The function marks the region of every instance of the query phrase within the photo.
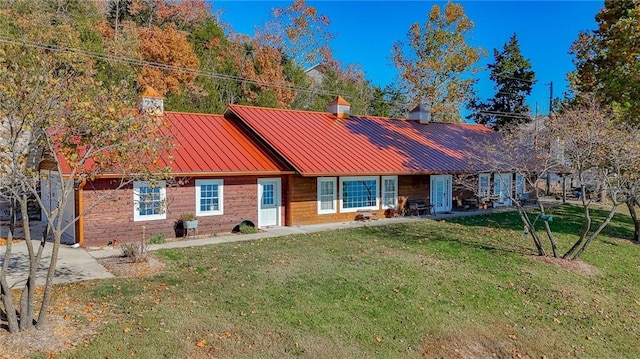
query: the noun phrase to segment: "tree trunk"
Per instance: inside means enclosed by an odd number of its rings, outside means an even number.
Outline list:
[[[57,217],[56,224],[56,228],[52,231],[54,238],[50,262],[48,268],[44,291],[37,321],[36,328],[41,329],[45,328],[47,324],[47,311],[50,304],[53,290],[53,281],[54,279],[62,233],[61,228],[63,210],[58,210],[56,216]],[[64,209],[64,200],[60,200],[61,206]]]
[[[521,207],[522,206],[515,201],[517,209],[521,219],[524,225],[528,230],[533,240],[537,250],[539,256],[546,256],[546,252],[545,252],[541,242],[535,230],[534,226],[531,222],[525,210]]]
[[[580,233],[579,238],[574,244],[561,258],[566,259],[574,253],[580,246],[585,239],[586,236],[590,229],[592,220],[591,219],[589,209],[586,204],[582,206],[584,211],[585,221],[583,227]],[[584,199],[582,203],[585,203]]]
[[[19,332],[19,324],[17,314],[13,300],[12,293],[7,281],[8,266],[11,259],[13,239],[13,235],[15,228],[15,202],[12,200],[10,211],[10,223],[2,268],[0,272],[0,295],[4,306],[9,332],[14,333]]]
[[[545,230],[550,242],[552,246],[552,249],[553,255],[556,259],[558,257],[557,250],[557,246],[555,238],[551,230],[548,222],[544,221]]]
[[[587,248],[594,238],[595,238],[599,235],[604,228],[608,225],[615,214],[616,210],[618,206],[616,203],[611,209],[607,217],[600,225],[588,238],[584,244],[572,258],[574,260],[578,259]]]
[[[28,216],[23,216],[24,239],[28,250],[29,266],[29,274],[25,286],[22,291],[20,299],[20,330],[22,331],[32,327],[34,324],[33,320],[34,316],[34,311],[36,279],[37,268],[43,251],[43,245],[40,246],[37,255],[34,253],[30,229]],[[23,198],[21,202],[21,208],[23,213],[26,213],[27,209],[27,199]]]
[[[638,218],[638,214],[636,210],[637,201],[634,199],[632,199],[626,202],[630,215],[631,219],[633,220],[634,226],[634,233],[633,240],[637,242],[640,242],[640,218]]]

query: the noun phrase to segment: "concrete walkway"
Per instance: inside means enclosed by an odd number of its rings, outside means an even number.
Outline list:
[[[464,212],[455,212],[433,216],[384,218],[367,221],[355,221],[302,226],[265,228],[261,232],[252,234],[229,234],[212,237],[183,240],[171,240],[163,244],[153,244],[148,246],[151,251],[162,249],[194,247],[215,244],[256,240],[264,238],[271,238],[297,234],[304,234],[335,230],[361,227],[386,225],[396,223],[404,223],[428,220],[439,220],[455,217],[488,214],[496,211],[513,210],[512,209],[479,210]],[[88,248],[87,250],[61,244],[54,283],[65,283],[96,279],[101,279],[113,277],[97,260],[103,258],[121,256],[123,251],[117,247]],[[13,252],[9,266],[8,282],[14,288],[22,287],[26,281],[28,270],[28,253],[25,241],[13,244]],[[47,243],[37,274],[37,284],[43,286],[52,248],[51,243]],[[6,247],[0,247],[0,267],[2,264]],[[32,241],[35,248],[39,245],[39,241]]]

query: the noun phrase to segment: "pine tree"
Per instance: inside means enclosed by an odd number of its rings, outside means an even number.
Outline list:
[[[531,67],[530,61],[524,57],[521,53],[516,34],[514,34],[504,46],[502,51],[494,50],[494,63],[487,65],[491,71],[490,79],[495,82],[494,88],[496,92],[494,97],[485,102],[479,102],[477,98],[472,101],[469,107],[473,112],[468,118],[472,119],[476,122],[498,130],[502,129],[510,125],[530,121],[530,107],[525,103],[527,95],[530,95],[535,78],[535,74]]]

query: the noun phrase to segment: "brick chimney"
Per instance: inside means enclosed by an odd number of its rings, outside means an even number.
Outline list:
[[[164,97],[151,87],[149,85],[145,90],[139,97],[138,107],[141,112],[145,112],[150,111],[156,115],[160,115],[163,113],[164,109],[163,103]]]
[[[427,109],[421,105],[418,105],[413,109],[409,112],[408,119],[411,120],[415,120],[420,122],[421,123],[426,123],[430,122],[430,115]]]
[[[349,117],[350,113],[350,105],[342,96],[338,96],[327,106],[327,111],[339,118],[345,118]]]

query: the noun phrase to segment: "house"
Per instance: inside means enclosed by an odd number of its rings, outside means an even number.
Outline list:
[[[211,235],[218,232],[228,232],[242,221],[252,221],[257,227],[288,226],[355,220],[359,211],[381,212],[399,206],[399,199],[420,200],[432,204],[434,213],[452,210],[454,193],[453,176],[469,172],[470,143],[497,140],[497,132],[476,124],[430,122],[425,110],[418,106],[404,119],[351,115],[349,103],[339,96],[329,106],[327,112],[316,112],[229,105],[223,115],[163,112],[170,124],[177,147],[172,154],[171,171],[173,179],[154,185],[140,181],[120,192],[114,200],[101,204],[78,221],[74,240],[84,246],[101,245],[113,240],[129,241],[156,234],[174,237],[174,225],[182,212],[194,212],[198,217],[200,234]],[[88,206],[110,183],[109,178],[98,178],[76,191],[75,205]],[[496,194],[513,190],[511,180],[515,176],[509,173],[501,182],[494,178]],[[157,96],[141,101],[162,110],[161,98]],[[486,173],[487,182],[481,181],[481,185],[490,186],[491,178]],[[81,214],[83,208],[74,208],[70,213]]]
[[[257,215],[258,199],[268,197],[275,187],[281,183],[285,176],[293,173],[284,163],[261,144],[244,128],[220,115],[173,112],[164,112],[170,128],[175,147],[170,154],[172,179],[152,184],[138,181],[123,189],[116,191],[115,197],[101,203],[79,219],[63,236],[65,243],[79,243],[83,246],[105,245],[110,242],[125,242],[160,234],[168,238],[175,236],[175,225],[182,212],[193,212],[199,218],[198,233],[210,235],[221,232],[227,232],[244,220],[260,223],[271,223]],[[102,194],[117,185],[116,174],[106,174],[96,179],[88,181],[74,192],[75,200],[69,200],[65,213],[65,222],[72,220],[89,208]],[[142,97],[141,106],[154,106],[162,112],[162,98],[158,97]],[[43,183],[42,189],[55,192],[58,185]],[[274,210],[263,212],[264,216],[282,217]],[[272,208],[280,204],[274,200]],[[43,194],[44,198],[57,196]],[[45,176],[50,180],[57,176]]]

